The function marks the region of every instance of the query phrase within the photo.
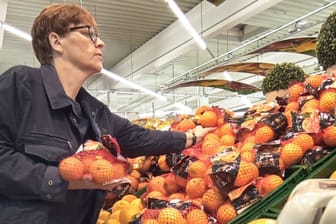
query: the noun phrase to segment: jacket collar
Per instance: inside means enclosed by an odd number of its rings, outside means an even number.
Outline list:
[[[52,109],[57,109],[66,107],[72,105],[71,99],[67,96],[57,74],[55,67],[52,65],[42,65],[41,68],[41,74],[44,86],[45,89]]]
[[[52,109],[58,109],[73,105],[72,99],[67,96],[57,74],[55,67],[52,65],[41,65],[41,74],[44,86]],[[99,109],[104,105],[95,98],[90,95],[82,86],[77,96],[76,100],[80,103],[83,108],[88,114],[97,113]]]

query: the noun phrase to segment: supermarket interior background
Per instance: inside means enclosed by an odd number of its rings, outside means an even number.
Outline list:
[[[85,88],[93,95],[108,105],[111,111],[130,119],[145,117],[162,117],[174,113],[190,113],[203,104],[216,105],[238,113],[264,100],[264,94],[259,90],[266,70],[276,63],[293,62],[302,67],[307,74],[322,73],[316,58],[313,54],[286,52],[273,52],[255,53],[255,51],[273,43],[289,39],[305,37],[316,37],[322,24],[328,15],[336,9],[336,2],[325,0],[225,0],[219,1],[203,0],[175,0],[192,26],[205,42],[206,46],[200,47],[169,7],[165,0],[85,0],[81,1],[33,0],[0,0],[0,73],[17,63],[39,67],[29,40],[29,35],[33,20],[47,4],[61,2],[72,2],[81,4],[93,14],[97,21],[101,37],[105,43],[104,58],[104,67],[106,72],[93,77],[85,84]],[[200,86],[178,87],[182,83],[215,79],[233,81],[250,85],[258,90],[248,93],[219,88]],[[257,64],[262,69],[261,73],[246,72],[245,65]],[[19,29],[24,34],[14,34],[12,29]]]

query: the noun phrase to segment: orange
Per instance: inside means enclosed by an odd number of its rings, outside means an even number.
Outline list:
[[[200,160],[196,160],[189,165],[187,169],[188,174],[191,178],[198,177],[204,177],[207,171],[207,167],[204,162],[203,162]]]
[[[146,219],[142,221],[142,224],[158,224],[158,221],[155,219]]]
[[[261,185],[259,189],[258,189],[263,196],[265,196],[270,193],[283,183],[283,180],[280,176],[272,174],[273,175],[270,175],[263,177],[261,181]]]
[[[332,88],[324,90],[323,90],[321,94],[320,93],[319,102],[319,110],[322,112],[333,113],[335,112],[336,102],[336,89]]]
[[[242,161],[253,163],[255,159],[255,153],[252,151],[244,151],[246,152],[241,152],[241,160],[244,160]]]
[[[206,111],[210,111],[213,109],[211,107],[206,105],[203,105],[199,107],[196,109],[195,115],[201,115]]]
[[[166,155],[160,155],[158,161],[158,165],[160,169],[164,172],[169,172],[170,170],[170,168],[167,163],[166,159]]]
[[[248,143],[244,143],[240,149],[240,151],[241,153],[246,152],[254,152],[254,149],[255,143],[251,142],[246,142]]]
[[[258,218],[260,219],[256,219],[249,222],[246,224],[275,224],[277,223],[275,219],[265,218]]]
[[[141,174],[138,170],[132,169],[129,174],[131,176],[137,179],[139,179],[141,176]]]
[[[237,217],[237,212],[236,210],[230,202],[225,202],[224,204],[219,207],[216,213],[216,218],[219,224],[226,224],[233,219]]]
[[[249,135],[251,136],[247,136],[244,140],[243,143],[246,144],[247,143],[251,143],[255,144],[255,136],[253,135]]]
[[[240,162],[238,173],[234,182],[234,186],[239,187],[243,186],[256,179],[259,175],[259,170],[257,166],[255,164],[243,161]]]
[[[263,126],[257,129],[255,135],[255,139],[256,143],[266,143],[273,140],[274,136],[274,132],[272,128],[266,125]]]
[[[232,124],[227,123],[225,124],[223,124],[220,128],[219,130],[220,136],[226,135],[230,135],[234,136],[235,134],[231,125]]]
[[[308,149],[312,149],[314,146],[314,141],[312,137],[308,134],[302,133],[298,135],[294,137],[293,136],[292,142],[300,146],[303,152],[303,155]]]
[[[205,127],[215,127],[217,124],[217,114],[213,111],[205,111],[200,117],[199,121],[202,126]]]
[[[187,183],[187,179],[183,177],[178,175],[174,175],[176,184],[179,186],[184,188],[185,187]]]
[[[291,102],[287,104],[285,108],[285,112],[289,111],[293,111],[297,112],[299,109],[299,102],[295,101],[293,102]]]
[[[95,161],[91,163],[89,172],[92,175],[93,181],[99,184],[103,184],[113,180],[114,174],[113,166],[112,165],[108,160],[99,158]]]
[[[208,133],[204,136],[203,141],[208,141],[206,140],[212,139],[219,140],[218,134],[217,136],[215,133]]]
[[[329,177],[331,179],[336,179],[336,170],[332,172]]]
[[[163,176],[155,176],[151,178],[148,183],[147,188],[151,191],[158,191],[162,193],[163,195],[167,195],[167,193],[164,187],[165,179]]]
[[[131,189],[130,187],[130,192],[135,192],[136,190],[137,188],[138,190],[139,181],[140,180],[132,176],[128,175],[126,175],[126,177],[129,181],[130,179]]]
[[[190,119],[186,118],[182,120],[177,126],[177,130],[183,131],[185,132],[196,127],[196,124]]]
[[[205,182],[203,178],[199,178],[197,177],[189,180],[186,185],[186,189],[185,190],[187,195],[191,198],[196,198],[200,197],[204,194],[207,189],[206,183]]]
[[[311,99],[304,103],[301,109],[301,113],[308,112],[314,112],[318,110],[319,106],[319,102],[318,100],[314,98],[315,99]]]
[[[82,179],[84,172],[84,166],[80,160],[74,157],[69,157],[62,160],[59,165],[59,171],[62,178],[68,181],[71,181],[78,180]]]
[[[320,75],[311,75],[309,76],[305,79],[304,83],[310,84],[310,86],[311,86],[315,89],[317,89],[321,84],[323,80],[323,77]]]
[[[232,135],[223,135],[220,139],[221,144],[222,144],[226,146],[233,146],[235,143],[235,137]]]
[[[202,196],[202,204],[206,209],[212,213],[216,212],[217,209],[225,202],[225,198],[217,191],[213,189],[208,189]]]
[[[188,223],[193,224],[207,224],[209,223],[207,215],[205,212],[199,209],[192,209],[187,215],[186,219]]]
[[[298,101],[299,98],[304,91],[304,88],[302,83],[297,83],[292,85],[291,85],[288,90],[289,92],[288,102],[291,102]]]
[[[326,127],[328,128],[323,129],[322,133],[322,137],[323,141],[327,146],[332,146],[330,147],[336,146],[336,127],[335,125],[331,125],[331,126]]]
[[[186,222],[182,215],[180,211],[175,208],[171,207],[167,207],[169,208],[163,208],[159,213],[158,219],[157,220],[159,224],[183,224]]]
[[[81,159],[80,159],[84,166],[84,173],[89,173],[90,166],[92,162],[94,162],[96,160],[95,156],[87,155],[89,156],[82,156]]]
[[[303,151],[299,145],[293,143],[289,143],[281,147],[281,153],[280,157],[283,161],[285,165],[285,167],[288,167],[298,163],[302,158],[303,156]]]
[[[220,141],[213,138],[205,140],[204,140],[202,144],[202,152],[207,153],[205,154],[211,155],[215,154],[217,151],[217,147],[222,145],[221,144]]]
[[[107,220],[106,224],[120,224],[120,222],[116,219],[111,219]]]
[[[180,190],[180,186],[176,184],[175,179],[175,177],[173,173],[171,173],[167,175],[164,180],[164,188],[168,195],[169,194],[170,194],[178,192]]]

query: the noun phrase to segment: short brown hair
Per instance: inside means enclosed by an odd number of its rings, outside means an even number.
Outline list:
[[[48,36],[52,32],[54,32],[61,36],[66,35],[69,31],[69,25],[74,25],[75,26],[82,23],[87,23],[95,27],[96,27],[96,23],[92,15],[85,9],[79,5],[75,4],[67,3],[61,4],[54,4],[50,5],[42,10],[38,16],[36,17],[31,30],[32,40],[32,44],[35,54],[37,58],[41,64],[50,64],[53,62],[52,51]]]

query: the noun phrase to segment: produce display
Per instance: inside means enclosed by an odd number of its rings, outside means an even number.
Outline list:
[[[77,180],[89,174],[97,184],[107,184],[126,176],[130,187],[123,191],[114,191],[112,196],[108,194],[105,205],[102,209],[97,222],[103,224],[122,223],[139,223],[178,224],[195,223],[200,224],[213,223],[224,224],[233,221],[252,205],[256,204],[276,189],[280,188],[286,179],[287,170],[298,164],[310,166],[332,152],[336,145],[336,77],[324,75],[310,75],[302,82],[290,83],[288,96],[284,98],[278,97],[275,102],[259,104],[249,108],[243,117],[236,117],[234,113],[219,107],[204,105],[198,108],[194,115],[181,115],[170,121],[170,129],[185,132],[190,131],[198,125],[205,127],[217,127],[214,131],[207,134],[200,143],[179,153],[130,159],[121,158],[118,143],[110,136],[104,136],[102,144],[93,141],[87,142],[82,151],[60,162],[61,175],[68,180]],[[275,223],[272,219],[263,218],[249,223]]]

